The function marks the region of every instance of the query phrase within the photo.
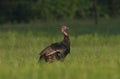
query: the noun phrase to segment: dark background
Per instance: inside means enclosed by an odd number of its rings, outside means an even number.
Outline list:
[[[24,22],[28,22],[38,20],[67,20],[82,19],[86,19],[86,18],[98,20],[98,18],[108,18],[106,19],[118,17],[120,14],[120,0],[0,0],[0,23],[4,23],[9,22],[13,23]]]

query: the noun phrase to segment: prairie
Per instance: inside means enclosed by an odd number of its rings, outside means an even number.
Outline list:
[[[9,24],[0,25],[0,79],[120,79],[120,27],[120,21],[119,19],[117,20],[113,20],[101,21],[97,26],[93,24],[90,20],[85,21],[57,22],[36,22],[27,24],[23,23],[19,24],[13,24],[7,23]],[[63,38],[62,32],[61,34],[60,30],[60,26],[64,24],[69,27],[68,33],[69,32],[71,43],[71,52],[66,58],[64,62],[61,62],[57,61],[53,63],[38,63],[39,55],[40,51],[44,48],[52,43],[61,41]]]

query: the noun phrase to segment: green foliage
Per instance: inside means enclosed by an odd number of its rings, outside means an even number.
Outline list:
[[[101,22],[97,27],[89,20],[90,21],[59,22],[51,23],[45,22],[40,23],[20,24],[6,24],[1,26],[0,29],[0,79],[119,79],[120,77],[120,47],[120,33],[119,29],[120,29],[119,25],[120,25],[119,18],[118,20],[106,21],[105,23]],[[38,64],[39,54],[39,53],[43,48],[52,43],[58,41],[62,41],[63,37],[58,26],[62,25],[60,24],[66,24],[71,27],[68,31],[70,35],[71,43],[71,52],[66,58],[64,62],[45,63],[42,63]]]
[[[70,19],[77,19],[93,17],[93,1],[91,0],[53,0],[55,1],[49,0],[10,0],[1,0],[0,5],[0,23],[9,22],[9,21],[14,22],[28,22],[35,19],[48,20],[53,20]],[[100,17],[104,17],[108,19],[109,18],[115,16],[120,15],[120,1],[118,0],[97,0],[98,14]]]
[[[1,7],[0,12],[1,10],[0,16],[3,18],[0,18],[0,22],[8,21],[15,22],[17,21],[18,22],[24,21],[22,22],[26,21],[25,22],[29,21],[29,19],[32,19],[32,7],[31,9],[32,5],[33,2],[26,0],[16,0],[18,1],[14,0],[10,0],[12,1],[6,0],[2,1],[1,0],[0,6],[1,4],[0,9]]]
[[[67,1],[55,0],[56,1],[47,0],[38,0],[38,3],[37,1],[35,5],[37,12],[38,10],[39,16],[39,18],[46,19],[64,19],[69,18],[67,19],[74,18],[76,10],[77,10],[76,0],[70,1],[65,0]]]

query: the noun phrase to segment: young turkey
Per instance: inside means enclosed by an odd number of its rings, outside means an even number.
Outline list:
[[[66,56],[70,53],[70,41],[68,33],[65,31],[69,28],[66,26],[61,26],[61,32],[63,33],[64,37],[64,38],[61,42],[57,42],[52,44],[48,46],[40,52],[39,63],[41,60],[45,60],[47,62],[54,62],[56,60],[63,61]]]

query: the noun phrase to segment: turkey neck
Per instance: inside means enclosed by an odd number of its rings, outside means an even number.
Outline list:
[[[70,53],[70,40],[68,34],[66,34],[68,35],[64,34],[63,44],[64,44],[66,48],[66,53],[65,51],[64,56],[67,56],[68,53]]]
[[[67,32],[64,31],[63,33],[64,35],[63,44],[67,46],[68,46],[69,49],[70,47],[70,43],[69,34],[68,36]]]

